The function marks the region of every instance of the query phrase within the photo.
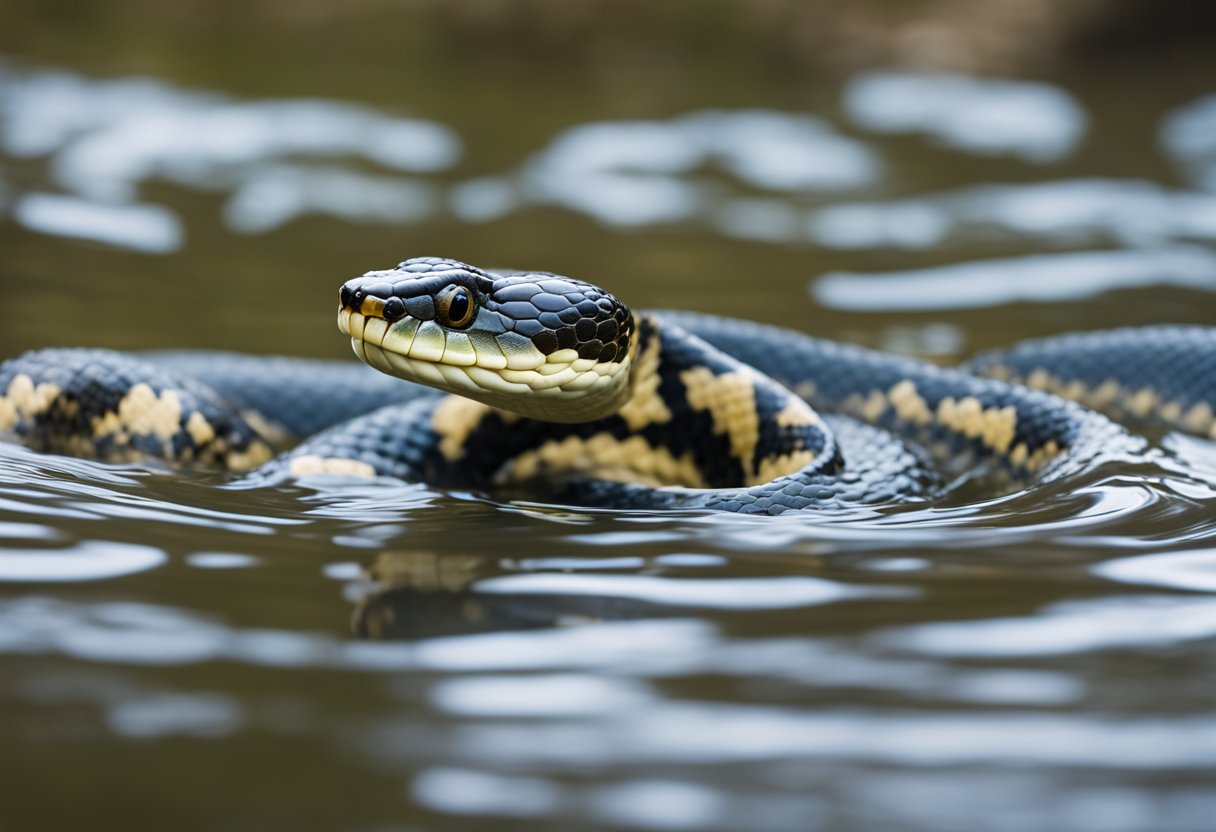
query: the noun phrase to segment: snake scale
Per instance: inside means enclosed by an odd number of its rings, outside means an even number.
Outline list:
[[[769,514],[798,510],[828,511],[932,499],[969,471],[985,470],[1020,483],[1046,482],[1082,470],[1103,454],[1140,448],[1143,441],[1097,411],[1131,422],[1157,423],[1216,439],[1216,329],[1178,326],[1143,327],[1044,339],[982,356],[955,370],[745,321],[687,312],[635,312],[604,289],[569,277],[541,272],[495,273],[443,258],[412,258],[390,269],[371,271],[341,286],[338,323],[361,360],[380,373],[349,363],[207,352],[130,354],[90,349],[39,349],[0,364],[0,431],[39,450],[123,461],[150,459],[228,469],[254,485],[308,477],[390,477],[447,488],[489,491],[540,484],[566,502],[627,509],[700,509]]]

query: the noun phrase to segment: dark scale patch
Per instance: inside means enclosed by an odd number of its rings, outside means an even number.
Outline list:
[[[414,319],[425,321],[429,321],[435,318],[435,309],[433,301],[431,297],[427,295],[422,295],[403,300],[407,313]]]
[[[557,312],[567,307],[568,303],[565,298],[559,295],[541,292],[535,295],[531,298],[531,303],[538,309],[544,312]]]
[[[574,328],[576,336],[580,342],[589,340],[595,337],[597,332],[597,325],[593,319],[584,318],[577,323]]]
[[[986,408],[1014,406],[1017,418],[1011,449],[1023,442],[1029,455],[1052,444],[1075,460],[1092,449],[1130,447],[1136,443],[1111,423],[1079,407],[1052,396],[917,361],[749,322],[685,313],[664,313],[663,320],[687,325],[712,344],[788,386],[807,391],[810,403],[821,411],[836,411],[851,398],[863,399],[876,390],[886,395],[896,384],[911,382],[931,413],[936,414],[941,403],[947,396],[957,401],[973,396]],[[931,451],[940,465],[968,453],[980,464],[993,463],[1009,468],[1009,457],[938,423],[936,417],[928,428],[897,418],[889,405],[874,423]]]
[[[557,342],[560,349],[572,349],[577,345],[578,340],[573,326],[565,326],[556,331]]]
[[[546,329],[532,336],[532,342],[543,354],[548,355],[554,353],[558,348],[558,340],[556,334],[551,330]]]
[[[7,390],[15,377],[25,375],[36,385],[53,384],[59,391],[46,409],[18,422],[14,430],[30,447],[51,452],[73,453],[84,449],[83,441],[92,444],[92,455],[121,462],[137,456],[177,463],[195,461],[221,466],[228,451],[242,452],[265,440],[240,415],[237,408],[200,382],[175,375],[125,354],[103,350],[77,349],[48,349],[28,353],[0,364],[0,394]],[[146,385],[157,399],[170,390],[181,404],[181,413],[174,430],[166,436],[155,433],[133,433],[130,425],[119,425],[117,430],[98,430],[94,423],[112,424],[123,402],[139,384]],[[215,436],[200,443],[187,431],[188,418],[197,411]]]
[[[1161,417],[1160,404],[1174,403],[1182,413],[1203,402],[1216,409],[1216,328],[1194,326],[1155,326],[1072,334],[1028,341],[1011,348],[981,355],[964,365],[968,371],[985,374],[998,365],[1007,368],[1015,380],[1024,382],[1038,370],[1045,371],[1062,385],[1079,382],[1091,391],[1109,380],[1116,380],[1123,394],[1106,403],[1104,409],[1119,418],[1153,422]],[[1130,397],[1146,388],[1156,395],[1159,404],[1148,413],[1132,411]]]
[[[546,279],[539,281],[540,288],[544,291],[553,294],[564,295],[571,292],[582,292],[586,287],[594,288],[589,284],[585,284],[578,281],[574,281],[560,278],[554,275],[548,275]]]
[[[533,320],[538,319],[540,312],[531,302],[524,300],[512,301],[497,306],[500,313],[516,320]]]
[[[628,349],[632,318],[627,308],[614,297],[594,286],[559,276],[522,273],[497,277],[485,303],[488,310],[501,314],[508,329],[529,338],[546,355],[560,349],[574,349],[581,358],[597,360],[604,354],[623,355]],[[615,353],[608,353],[604,347],[614,344]]]
[[[540,321],[536,320],[517,320],[514,325],[514,331],[527,338],[533,339],[543,332],[548,332]]]
[[[770,457],[779,456],[801,451],[809,451],[816,456],[819,470],[836,471],[842,467],[843,462],[830,434],[817,426],[791,425],[786,427],[778,423],[777,415],[791,403],[792,394],[787,390],[766,380],[757,380],[754,389],[759,428],[759,439],[751,462],[752,470],[758,470],[762,461]],[[826,450],[830,458],[820,460]]]
[[[495,300],[500,303],[521,302],[526,302],[542,291],[536,283],[526,281],[514,284],[509,284],[495,290],[494,294]]]
[[[758,439],[753,458],[742,461],[734,457],[728,434],[714,435],[711,411],[694,410],[688,400],[688,392],[679,376],[688,369],[705,368],[718,377],[742,369],[737,362],[675,326],[664,325],[660,369],[661,379],[660,394],[674,416],[666,427],[647,428],[661,434],[665,442],[690,448],[707,479],[715,487],[737,486],[744,480],[745,468],[756,471],[761,460],[802,450],[816,452],[813,470],[819,473],[839,469],[841,462],[834,441],[829,433],[819,425],[781,427],[776,422],[776,415],[790,403],[793,393],[763,378],[752,379],[759,423]],[[708,430],[698,424],[696,437],[683,426],[697,423],[702,417],[710,419]]]
[[[431,481],[430,463],[442,457],[438,449],[439,436],[430,428],[432,410],[443,397],[432,396],[404,404],[388,405],[332,427],[313,436],[287,454],[270,461],[244,480],[248,485],[259,485],[289,479],[292,461],[302,457],[314,456],[329,460],[342,459],[365,463],[371,466],[379,476],[392,477],[408,481]]]
[[[618,415],[582,424],[555,424],[526,419],[503,421],[497,414],[489,413],[470,434],[465,443],[465,454],[453,463],[439,458],[429,463],[432,480],[449,486],[488,487],[495,473],[522,454],[550,442],[573,436],[585,439],[604,433],[622,441],[639,434],[651,447],[669,452],[675,459],[690,458],[707,486],[715,488],[738,487],[744,482],[749,461],[740,460],[732,454],[729,435],[715,433],[712,411],[692,409],[680,373],[694,367],[709,367],[716,375],[737,370],[739,366],[696,339],[671,327],[664,332],[659,368],[660,380],[658,393],[672,414],[671,421],[651,423],[634,432]],[[758,455],[764,457],[805,449],[822,453],[831,438],[818,427],[782,428],[775,423],[775,414],[789,402],[788,395],[775,386],[762,386],[757,398],[760,411],[769,424],[761,426]],[[822,475],[833,470],[834,452],[830,459],[817,461],[814,470]],[[639,354],[644,352],[652,331],[647,323],[639,335]]]

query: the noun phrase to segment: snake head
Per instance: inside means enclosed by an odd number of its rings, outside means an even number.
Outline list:
[[[412,258],[391,269],[372,271],[346,282],[340,289],[338,323],[359,358],[382,372],[476,400],[521,415],[556,422],[585,422],[611,415],[628,396],[630,371],[637,348],[637,329],[632,312],[613,295],[591,284],[549,273],[494,274],[458,261],[436,258]]]

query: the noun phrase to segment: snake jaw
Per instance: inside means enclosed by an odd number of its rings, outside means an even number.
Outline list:
[[[471,398],[496,408],[547,421],[580,423],[613,415],[630,395],[630,376],[635,352],[633,315],[617,299],[593,286],[553,275],[518,275],[494,276],[455,261],[408,261],[396,270],[373,271],[346,283],[340,293],[338,328],[350,338],[356,356],[381,372]],[[472,309],[466,322],[444,324],[454,289],[467,291]],[[385,315],[391,300],[395,315]]]

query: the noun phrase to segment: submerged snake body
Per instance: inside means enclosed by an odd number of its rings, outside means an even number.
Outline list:
[[[1080,470],[1100,455],[1135,450],[1143,444],[1104,417],[1057,394],[1136,419],[1156,418],[1201,435],[1216,436],[1216,329],[1161,327],[1050,339],[977,359],[963,370],[952,370],[743,321],[679,312],[636,314],[600,288],[554,274],[495,275],[456,261],[422,257],[350,281],[341,289],[339,322],[361,359],[388,375],[360,372],[347,363],[203,353],[129,355],[97,350],[42,350],[0,364],[0,429],[39,449],[120,460],[150,457],[252,471],[248,483],[320,474],[421,480],[442,487],[484,489],[539,480],[562,483],[565,499],[624,508],[700,508],[774,514],[797,509],[832,509],[930,498],[961,473],[981,468],[1019,479],[1043,481]],[[272,448],[303,438],[302,444],[272,460]],[[429,385],[405,385],[391,375]]]

